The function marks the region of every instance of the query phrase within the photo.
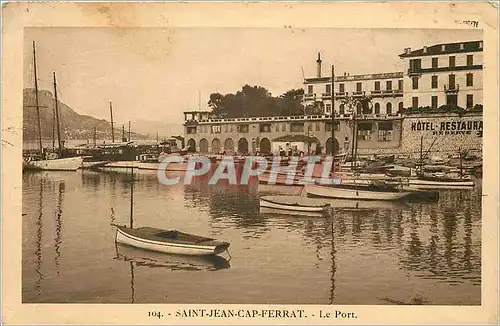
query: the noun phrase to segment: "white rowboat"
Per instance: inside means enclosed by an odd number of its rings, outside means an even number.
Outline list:
[[[324,213],[328,212],[330,208],[330,204],[311,201],[306,198],[295,196],[265,196],[260,198],[260,208],[267,208],[283,210],[291,211],[306,212],[319,212]]]
[[[134,228],[130,228],[123,226],[117,226],[115,242],[124,244],[139,248],[166,253],[171,254],[199,256],[217,255],[227,250],[230,244],[226,242],[220,242],[213,239],[185,233],[174,230],[166,230],[148,227]]]
[[[315,185],[305,185],[304,190],[308,195],[329,198],[351,199],[366,200],[398,200],[410,194],[411,192],[382,190],[372,190],[368,187],[331,186],[333,187]]]

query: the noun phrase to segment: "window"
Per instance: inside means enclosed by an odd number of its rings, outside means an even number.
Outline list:
[[[362,90],[362,84],[361,82],[357,82],[356,85],[356,90],[357,92],[361,92]]]
[[[433,59],[432,57],[432,68],[438,68],[438,57],[434,57]]]
[[[229,125],[229,132],[233,132],[233,125],[231,125],[233,124]]]
[[[282,125],[282,131],[286,131],[286,125],[284,122]]]
[[[211,133],[221,133],[222,129],[222,126],[220,125],[212,125],[211,128]]]
[[[468,108],[468,109],[473,107],[473,95],[471,94],[467,94],[466,103],[467,101],[466,105],[467,104],[466,108]]]
[[[418,84],[419,78],[417,77],[412,77],[412,89],[418,89]]]
[[[473,74],[471,73],[467,73],[466,76],[466,85],[469,86],[473,86]]]
[[[387,103],[386,108],[386,114],[388,115],[392,115],[392,103],[388,102],[390,103]]]
[[[375,114],[380,114],[380,105],[379,103],[375,103],[374,108]]]
[[[373,126],[371,122],[359,122],[357,128],[358,126],[358,139],[363,140],[370,140],[371,138],[372,130]]]
[[[454,74],[450,74],[449,77],[449,89],[455,89],[455,76]]]
[[[393,138],[393,123],[391,122],[379,122],[378,125],[378,141],[391,141]]]
[[[375,81],[374,87],[376,91],[380,90],[380,81]]]
[[[450,68],[454,68],[455,66],[455,56],[450,56],[449,59],[449,66]]]
[[[467,61],[466,59],[467,65],[468,66],[472,66],[473,64],[473,55],[467,55]]]
[[[187,134],[196,134],[197,128],[195,127],[187,127]]]
[[[339,91],[340,93],[344,93],[345,91],[345,86],[342,82],[340,85],[339,83]]]
[[[438,105],[438,97],[436,96],[431,96],[431,105],[432,109],[437,109]]]
[[[329,94],[331,93],[331,84],[326,84],[326,93]]]
[[[278,133],[280,130],[280,124],[275,124],[275,128]]]
[[[402,91],[403,89],[403,80],[398,80],[398,90]]]
[[[386,89],[388,90],[392,90],[392,81],[386,81]]]
[[[434,88],[438,88],[438,77],[436,74],[435,76],[431,76],[431,88],[436,89]]]
[[[304,130],[304,123],[291,123],[290,126],[290,132],[303,132]]]
[[[403,110],[404,109],[404,105],[403,102],[399,102],[398,109],[399,111],[398,112]]]
[[[264,133],[269,132],[271,132],[271,124],[262,124],[259,126],[260,132]]]
[[[360,115],[362,114],[362,110],[363,108],[361,103],[359,101],[356,106],[356,112],[359,116]]]
[[[325,131],[327,132],[331,132],[331,130],[332,122],[328,121],[330,122],[325,122]],[[340,129],[340,125],[339,121],[335,121],[335,131],[339,131]]]
[[[237,128],[237,132],[240,133],[248,133],[249,129],[249,126],[245,124],[243,125],[238,125]]]
[[[416,109],[417,107],[418,109],[418,97],[412,97],[412,107]]]
[[[313,85],[308,85],[308,94],[313,94]]]
[[[226,123],[224,126],[224,132],[227,133],[228,131],[228,126]]]
[[[333,106],[329,103],[327,103],[326,106],[326,113],[330,113],[331,112],[331,108]]]
[[[409,70],[413,72],[415,72],[421,70],[421,59],[410,59],[410,65]]]
[[[320,131],[320,123],[318,122],[315,123],[316,127],[316,131]]]
[[[340,114],[345,114],[345,106],[344,104],[340,104],[339,111]]]

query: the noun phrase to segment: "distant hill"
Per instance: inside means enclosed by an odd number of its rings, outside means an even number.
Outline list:
[[[64,139],[92,139],[94,135],[94,126],[96,130],[97,139],[111,139],[111,127],[109,122],[103,119],[99,119],[86,115],[79,114],[62,102],[58,101],[61,131]],[[23,94],[23,139],[26,141],[38,139],[36,104],[35,106],[35,89],[24,89]],[[39,102],[41,126],[43,139],[52,139],[52,134],[55,100],[52,93],[46,90],[39,90],[38,94]],[[121,141],[122,131],[121,126],[115,125],[115,141]],[[132,139],[145,139],[152,138],[135,132],[131,132]]]
[[[175,123],[173,122],[155,121],[135,120],[131,120],[131,130],[138,133],[146,136],[152,139],[156,139],[157,133],[158,133],[160,139],[167,137],[179,135],[183,135],[183,127],[182,122]],[[117,126],[125,125],[125,128],[128,129],[128,121],[124,122],[119,122]]]

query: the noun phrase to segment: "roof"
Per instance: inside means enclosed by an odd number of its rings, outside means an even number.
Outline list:
[[[294,135],[287,135],[276,138],[271,141],[276,142],[313,142],[317,140],[315,137],[311,137],[304,135],[300,134],[296,134]]]
[[[403,72],[389,72],[385,73],[362,74],[354,75],[347,75],[335,76],[335,82],[343,82],[348,81],[365,80],[384,79],[399,78],[403,78],[404,75]],[[320,83],[331,82],[331,76],[329,77],[323,77],[305,78],[304,83]]]
[[[403,53],[398,56],[402,58],[411,57],[427,56],[432,55],[441,55],[446,54],[459,53],[474,52],[483,51],[483,43],[482,39],[477,41],[458,42],[452,43],[443,43],[421,48],[416,50]],[[464,47],[461,50],[461,45]],[[442,50],[444,45],[444,51]],[[425,53],[423,52],[425,48]]]

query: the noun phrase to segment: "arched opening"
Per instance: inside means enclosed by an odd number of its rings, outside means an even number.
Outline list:
[[[403,102],[399,102],[398,108],[399,112],[402,112],[404,108],[404,106]]]
[[[388,115],[392,115],[392,103],[388,102],[390,103],[387,103],[386,108],[386,114]]]
[[[339,114],[343,114],[341,115],[345,114],[345,104],[340,104],[339,110]]]
[[[380,103],[375,103],[374,107],[375,113],[376,114],[380,114]]]
[[[361,102],[358,102],[356,105],[356,113],[359,115],[361,115],[363,110],[363,107]]]
[[[232,139],[230,138],[229,138],[225,140],[224,146],[224,150],[226,153],[227,154],[233,154],[234,152],[234,143]]]
[[[204,138],[200,140],[199,147],[200,147],[199,151],[202,153],[208,153],[209,149],[208,151],[208,140]]]
[[[328,155],[332,155],[332,138],[329,138],[326,142],[326,154]],[[333,155],[338,153],[339,148],[339,144],[337,139],[335,139],[334,144],[334,151]]]
[[[196,142],[192,137],[191,139],[189,139],[187,144],[188,150],[187,148],[188,152],[196,152]]]
[[[218,138],[214,138],[216,139],[213,139],[212,144],[212,152],[217,153],[219,153],[221,148],[220,147],[220,140]]]
[[[245,138],[241,138],[238,142],[238,152],[241,154],[248,154],[248,148],[249,150],[248,142]]]
[[[310,155],[321,155],[322,151],[322,148],[320,140],[316,137],[312,137],[311,141],[310,150]]]
[[[271,152],[271,143],[269,139],[267,138],[262,138],[260,142],[260,153],[265,154],[270,154]]]

